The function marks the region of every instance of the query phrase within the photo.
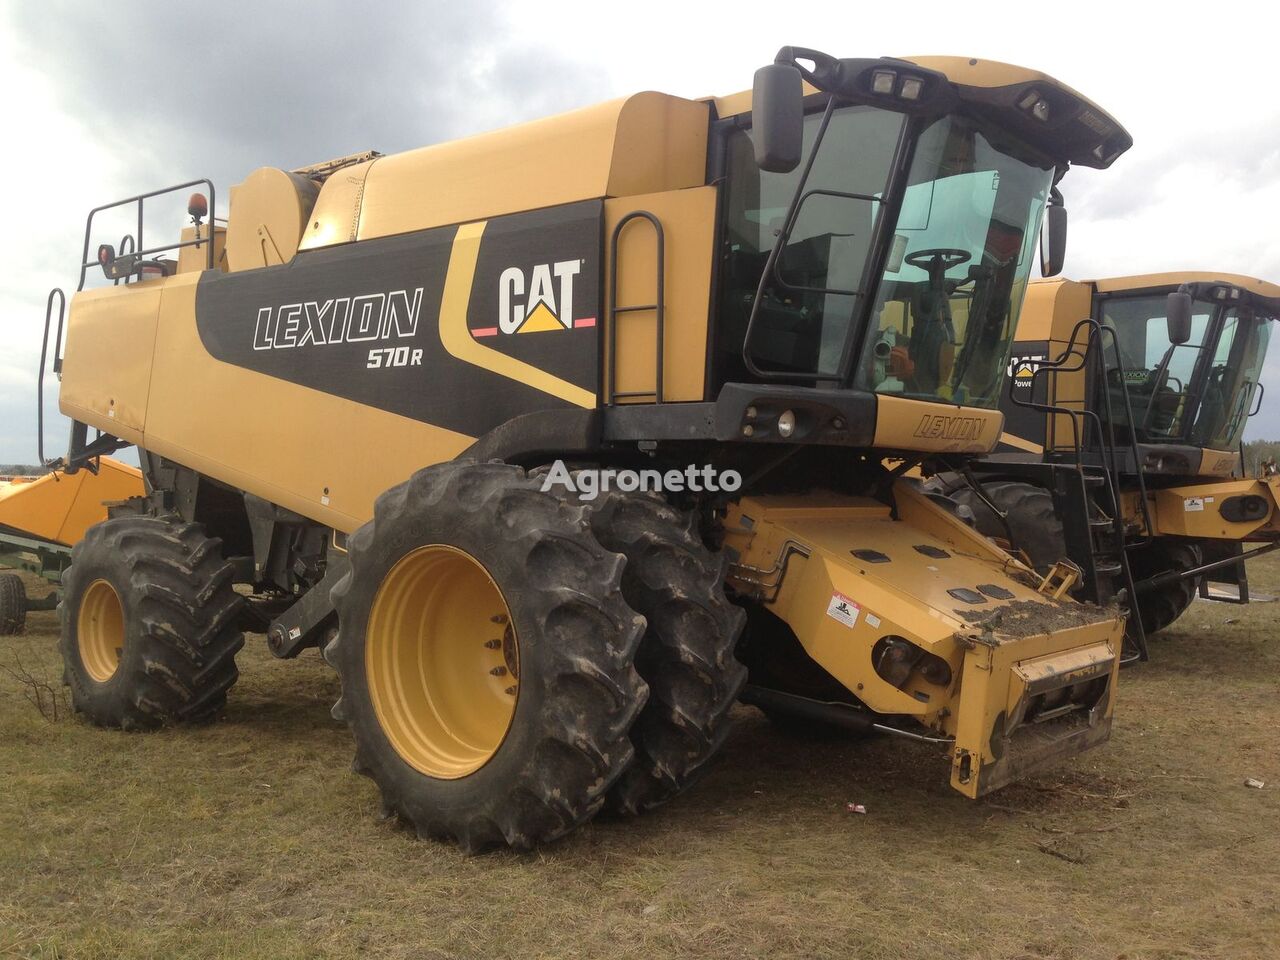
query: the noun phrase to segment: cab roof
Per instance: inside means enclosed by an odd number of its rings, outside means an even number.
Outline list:
[[[941,73],[955,88],[961,100],[977,112],[996,113],[1002,123],[1036,141],[1046,141],[1072,164],[1103,169],[1133,145],[1132,137],[1110,113],[1069,86],[1040,71],[997,61],[953,56],[914,56],[896,59],[898,63],[909,64]],[[753,93],[749,90],[726,96],[709,98],[721,118],[749,112]],[[1043,103],[1048,118],[1042,120],[1034,117],[1031,109]],[[806,94],[819,92],[806,84]]]

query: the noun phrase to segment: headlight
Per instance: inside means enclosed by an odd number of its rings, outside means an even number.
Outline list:
[[[793,410],[785,410],[779,417],[777,423],[778,435],[784,439],[790,438],[794,434],[796,423],[796,418]]]

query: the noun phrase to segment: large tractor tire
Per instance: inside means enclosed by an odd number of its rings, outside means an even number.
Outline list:
[[[646,494],[606,493],[591,504],[591,526],[604,548],[622,554],[627,561],[621,582],[626,603],[648,620],[636,659],[636,667],[649,689],[649,698],[629,734],[636,758],[610,790],[605,804],[615,814],[633,815],[663,803],[687,788],[703,773],[731,731],[729,713],[746,681],[747,672],[734,653],[747,616],[726,598],[724,584],[729,557],[711,552],[701,541],[694,516],[677,510],[658,497]]]
[[[239,678],[234,658],[244,641],[236,625],[243,599],[232,589],[233,566],[221,556],[221,541],[207,537],[199,525],[174,518],[130,517],[109,520],[91,527],[72,551],[72,563],[64,578],[64,593],[61,605],[61,650],[74,708],[97,724],[131,730],[155,728],[167,723],[211,719],[224,707],[227,692]]]
[[[377,498],[373,519],[349,538],[350,573],[332,590],[340,627],[324,656],[340,675],[343,690],[333,714],[348,723],[357,744],[353,769],[375,780],[386,813],[397,815],[421,836],[451,840],[469,853],[503,843],[520,850],[558,838],[593,816],[634,757],[628,733],[644,704],[648,689],[633,665],[646,622],[621,597],[622,557],[601,547],[591,530],[586,509],[540,490],[541,483],[517,467],[500,463],[451,462],[427,468]]]
[[[27,604],[24,583],[18,575],[10,573],[0,573],[0,635],[12,635],[22,633],[25,627]]]
[[[1034,568],[1043,576],[1058,561],[1067,556],[1062,522],[1056,515],[1052,494],[1040,486],[1016,481],[999,481],[983,485],[990,500],[1007,516],[1009,531],[978,496],[965,484],[948,491],[953,500],[972,509],[976,529],[987,537],[1006,541],[1012,533],[1015,548],[1025,552]]]
[[[1168,627],[1182,615],[1194,600],[1197,592],[1197,581],[1193,578],[1177,580],[1154,589],[1139,591],[1139,607],[1144,633],[1150,636]],[[1195,544],[1160,538],[1130,553],[1131,571],[1136,584],[1163,573],[1189,570],[1201,564],[1201,552]]]

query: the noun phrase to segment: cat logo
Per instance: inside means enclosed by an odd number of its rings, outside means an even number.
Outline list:
[[[584,261],[575,259],[535,265],[527,272],[519,267],[510,267],[502,271],[498,281],[498,326],[470,330],[477,337],[559,331],[592,327],[596,325],[596,317],[574,318],[574,281],[581,271]]]
[[[1035,373],[1039,369],[1041,362],[1046,359],[1043,355],[1012,357],[1007,369],[1007,375],[1013,378],[1017,386],[1022,387],[1029,386]]]

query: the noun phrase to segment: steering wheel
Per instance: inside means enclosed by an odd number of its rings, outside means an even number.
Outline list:
[[[967,250],[955,248],[936,248],[916,251],[905,256],[905,262],[929,273],[932,279],[935,271],[941,274],[972,259],[972,255]]]

